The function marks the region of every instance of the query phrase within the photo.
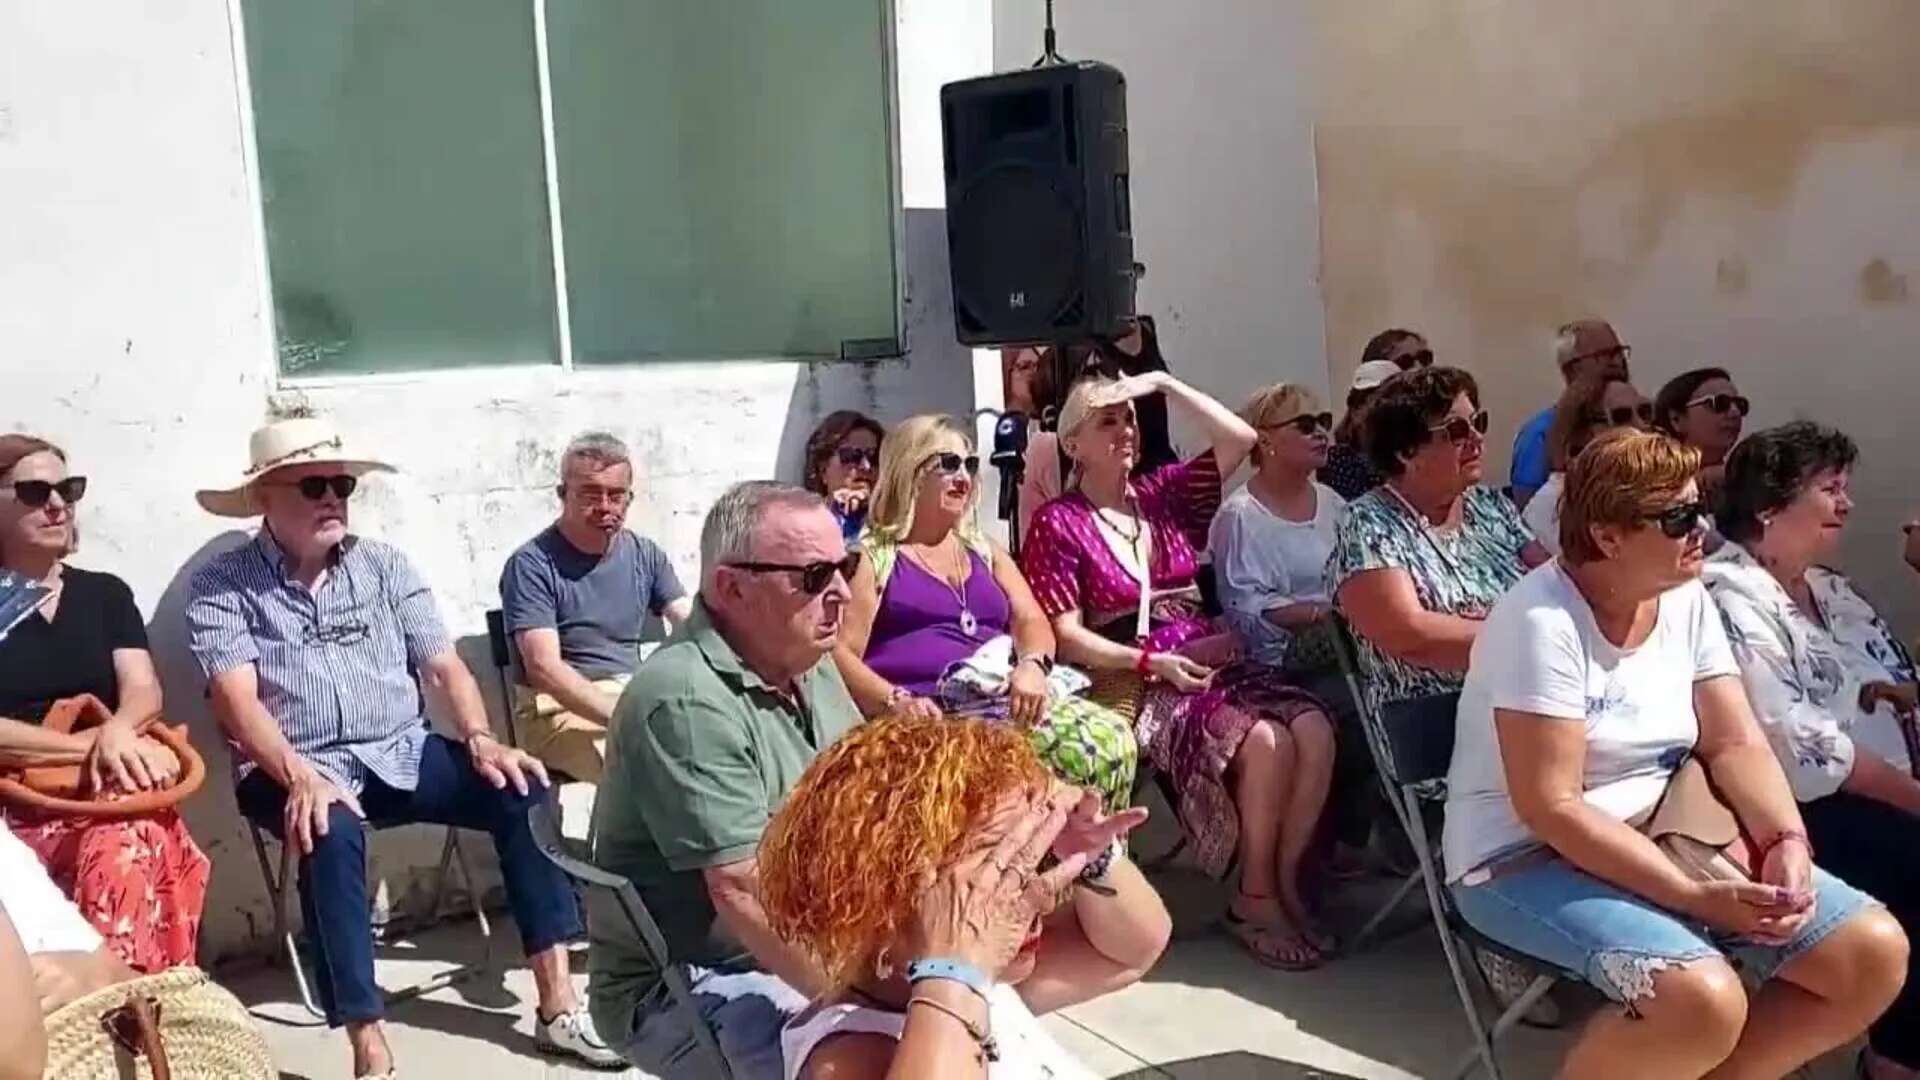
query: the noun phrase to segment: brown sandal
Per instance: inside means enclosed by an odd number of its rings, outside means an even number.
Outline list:
[[[1296,931],[1286,932],[1271,925],[1245,919],[1228,909],[1225,918],[1225,931],[1262,965],[1284,971],[1301,972],[1317,969],[1326,962],[1326,955],[1304,935]]]

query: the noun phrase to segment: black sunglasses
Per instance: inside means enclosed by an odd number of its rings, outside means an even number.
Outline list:
[[[71,505],[80,501],[84,496],[87,489],[87,478],[83,476],[71,476],[61,481],[53,482],[37,480],[15,480],[12,485],[15,499],[25,506],[36,509],[45,506],[53,494],[58,493],[65,504]]]
[[[1568,359],[1565,366],[1569,367],[1588,360],[1600,358],[1616,358],[1624,363],[1631,359],[1632,347],[1623,344],[1612,347],[1605,348],[1572,357]]]
[[[950,475],[955,474],[963,470],[970,476],[977,475],[981,459],[976,455],[963,455],[951,452],[946,452],[929,456],[922,464],[923,469],[930,465],[939,472]]]
[[[330,492],[338,498],[344,500],[350,497],[357,488],[357,478],[349,475],[340,474],[328,476],[306,476],[297,481],[277,482],[274,486],[291,487],[297,489],[303,497],[311,501],[319,501]]]
[[[1690,408],[1703,405],[1716,414],[1724,414],[1731,410],[1736,411],[1740,417],[1745,418],[1750,412],[1750,400],[1744,396],[1733,394],[1714,394],[1690,400],[1685,407]]]
[[[1651,426],[1655,414],[1651,403],[1643,402],[1635,406],[1621,406],[1593,414],[1590,422],[1599,423],[1609,422],[1615,426],[1625,426],[1635,423],[1645,426]]]
[[[1409,371],[1417,367],[1422,368],[1431,367],[1435,361],[1435,353],[1430,349],[1423,349],[1414,352],[1403,354],[1392,360],[1401,371]]]
[[[839,560],[814,562],[802,565],[744,561],[723,564],[731,568],[757,573],[789,572],[799,574],[800,589],[808,595],[819,595],[837,576],[850,581],[856,572],[861,560],[861,552],[852,552]]]
[[[1664,536],[1675,540],[1686,538],[1696,530],[1707,513],[1707,507],[1704,501],[1697,500],[1680,504],[1659,512],[1647,515],[1642,519],[1656,524]]]
[[[1316,414],[1302,414],[1274,424],[1266,425],[1270,429],[1292,427],[1302,435],[1309,436],[1324,430],[1330,431],[1333,425],[1333,416],[1329,411]]]
[[[877,450],[854,447],[841,447],[836,452],[836,458],[842,466],[853,468],[862,466],[877,467],[878,455]]]
[[[1481,409],[1470,418],[1451,416],[1441,424],[1429,426],[1429,431],[1435,433],[1443,432],[1452,443],[1458,444],[1466,442],[1474,435],[1485,436],[1490,428],[1490,418],[1487,410]]]

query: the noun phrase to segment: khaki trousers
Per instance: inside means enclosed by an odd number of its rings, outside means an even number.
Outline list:
[[[521,748],[550,767],[577,781],[597,784],[603,772],[607,729],[597,721],[569,711],[550,695],[524,686],[516,686],[514,722]],[[595,688],[616,697],[623,691],[630,677],[617,676],[592,682]]]

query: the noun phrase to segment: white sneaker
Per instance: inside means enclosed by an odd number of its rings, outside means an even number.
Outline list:
[[[574,1057],[593,1067],[602,1069],[625,1068],[629,1063],[605,1043],[598,1033],[586,1007],[580,1006],[543,1023],[536,1012],[535,1037],[536,1047],[543,1052]]]

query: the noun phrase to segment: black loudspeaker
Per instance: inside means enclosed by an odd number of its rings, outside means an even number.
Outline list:
[[[947,84],[941,91],[949,249],[958,341],[974,346],[1076,341],[1121,335],[1134,312],[1137,275],[1131,232],[1124,76],[1114,67],[1094,62],[1059,64]]]

